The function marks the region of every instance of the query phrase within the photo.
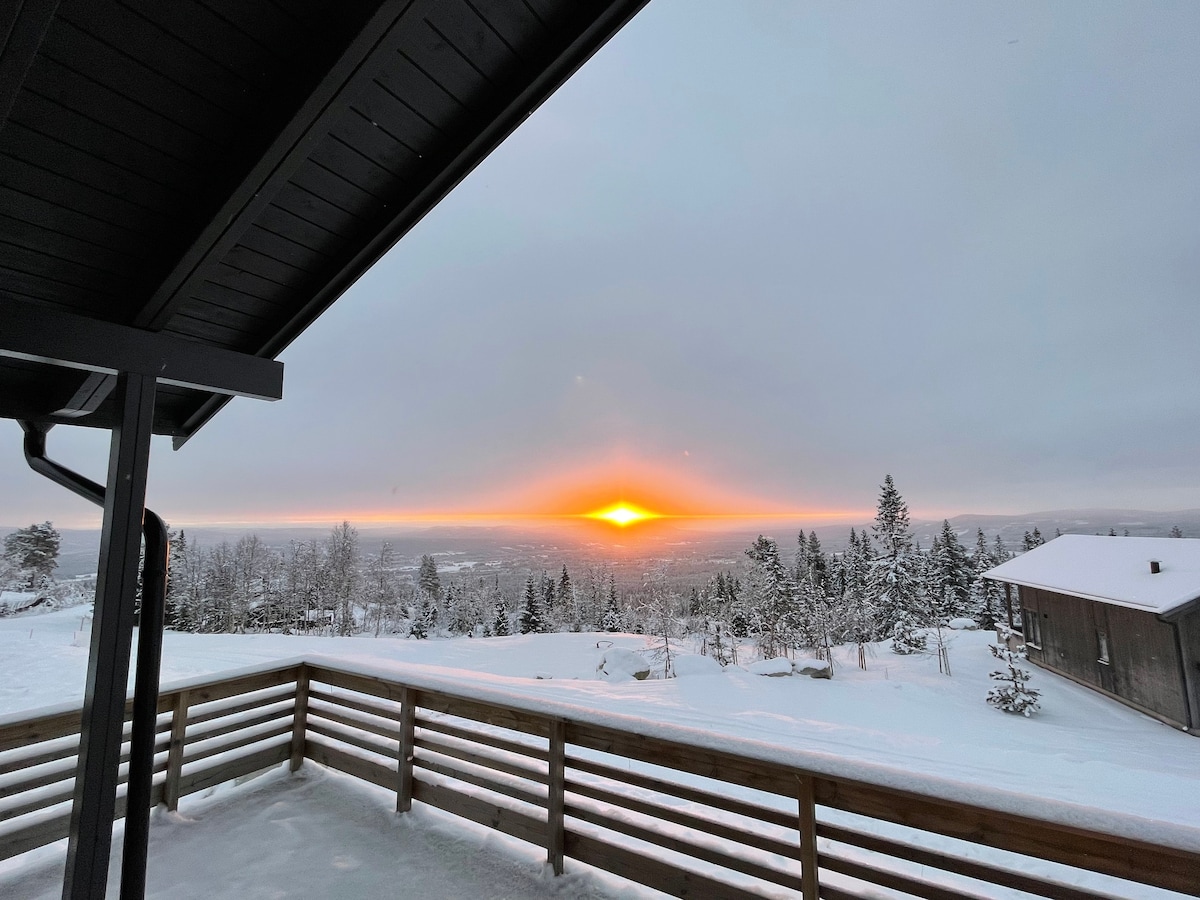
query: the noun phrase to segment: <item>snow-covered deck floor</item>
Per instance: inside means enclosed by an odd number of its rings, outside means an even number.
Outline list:
[[[421,805],[404,815],[394,812],[394,794],[307,762],[294,776],[284,766],[237,787],[227,785],[182,801],[179,813],[154,812],[151,830],[147,896],[185,900],[293,898],[419,898],[425,900],[556,898],[648,898],[662,895],[568,860],[568,873],[556,878],[546,864],[544,850]],[[0,864],[0,896],[14,900],[52,900],[61,896],[65,841]],[[117,896],[120,839],[114,841],[109,896]]]

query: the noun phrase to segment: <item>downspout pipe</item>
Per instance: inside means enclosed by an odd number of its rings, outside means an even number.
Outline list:
[[[121,900],[140,900],[144,896],[154,760],[154,751],[169,552],[168,530],[160,516],[144,508],[142,526],[145,550],[142,574],[142,595],[135,680],[120,894]],[[104,507],[105,487],[46,457],[46,434],[52,426],[21,421],[25,433],[24,452],[27,463],[36,472],[94,504]]]

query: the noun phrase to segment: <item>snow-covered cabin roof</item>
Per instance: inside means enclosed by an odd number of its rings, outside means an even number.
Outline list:
[[[1168,614],[1200,597],[1200,539],[1096,536],[1067,534],[1056,538],[984,573],[989,579],[1062,593],[1158,614]],[[1151,560],[1159,561],[1160,571],[1156,574],[1151,572]]]

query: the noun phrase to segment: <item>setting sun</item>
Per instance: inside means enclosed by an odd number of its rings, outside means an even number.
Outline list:
[[[651,519],[661,518],[660,514],[654,513],[626,503],[619,503],[606,508],[585,515],[588,518],[607,521],[620,527],[626,527],[633,524]]]

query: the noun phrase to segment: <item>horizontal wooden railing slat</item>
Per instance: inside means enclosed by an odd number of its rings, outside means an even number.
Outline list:
[[[546,822],[509,808],[497,806],[479,798],[457,792],[447,787],[433,784],[419,779],[414,779],[413,791],[414,799],[518,838],[541,846],[545,846]]]
[[[708,863],[799,891],[801,887],[798,862],[795,874],[746,860],[731,853],[609,816],[592,809],[567,802],[565,811],[568,816],[693,858]]]
[[[816,832],[819,837],[904,860],[909,863],[941,869],[999,886],[1007,887],[1056,900],[1092,900],[1096,895],[1067,885],[960,856],[952,856],[853,829],[818,822]]]
[[[506,739],[493,735],[464,728],[439,720],[418,717],[415,722],[416,726],[426,730],[469,741],[541,761],[549,761],[549,753],[547,749]]]
[[[363,737],[345,728],[330,727],[325,721],[316,717],[309,717],[306,727],[307,731],[351,745],[366,751],[393,759],[397,759],[399,755],[398,749],[389,746],[385,743],[373,738],[374,736]]]
[[[568,830],[565,836],[565,852],[568,857],[677,897],[702,898],[706,900],[757,900],[761,895],[694,872],[685,870],[621,846],[587,835]]]
[[[527,709],[304,662],[195,684],[160,695],[154,799],[173,805],[184,795],[288,761],[312,760],[395,793],[402,812],[414,799],[545,848],[556,873],[571,858],[677,896],[747,898],[767,884],[827,900],[857,900],[883,888],[926,900],[989,896],[992,886],[1057,900],[1090,900],[1122,894],[1121,886],[1090,890],[1064,883],[1081,869],[1200,897],[1200,854],[848,779],[799,771],[781,763],[551,716]],[[81,714],[73,709],[0,725],[0,821],[0,860],[66,837],[70,816],[59,809],[70,799]],[[1061,876],[1020,871],[1021,863],[972,858],[978,845],[1067,866]],[[889,832],[820,821],[819,808],[848,812],[885,825]],[[731,785],[765,793],[791,804],[790,809],[728,795]],[[936,849],[920,846],[924,834],[949,837]],[[696,864],[675,863],[679,853]]]
[[[422,735],[417,735],[414,740],[415,747],[524,779],[544,785],[548,783],[548,773],[492,756],[486,753],[475,752]]]
[[[482,775],[467,771],[418,755],[414,760],[414,767],[445,777],[452,778],[537,807],[547,808],[547,797],[513,784],[499,782]]]
[[[343,707],[397,723],[400,718],[399,708],[388,707],[344,694],[337,694],[309,686],[309,698],[319,700],[329,704]]]
[[[305,757],[320,764],[384,788],[390,789],[394,787],[394,778],[391,768],[340,749],[323,742],[310,739],[305,742]]]
[[[312,703],[316,698],[310,695],[310,703],[306,711],[310,717],[316,716],[351,728],[358,728],[371,733],[387,740],[399,741],[399,728],[390,726],[384,723],[367,721],[355,716],[332,709],[324,702]]]
[[[792,830],[797,827],[794,814],[707,791],[678,784],[569,755],[566,761],[568,769],[600,776],[625,785],[642,788],[708,806],[714,809],[736,814],[752,820],[780,826]],[[582,785],[587,783],[572,778],[571,784]]]

